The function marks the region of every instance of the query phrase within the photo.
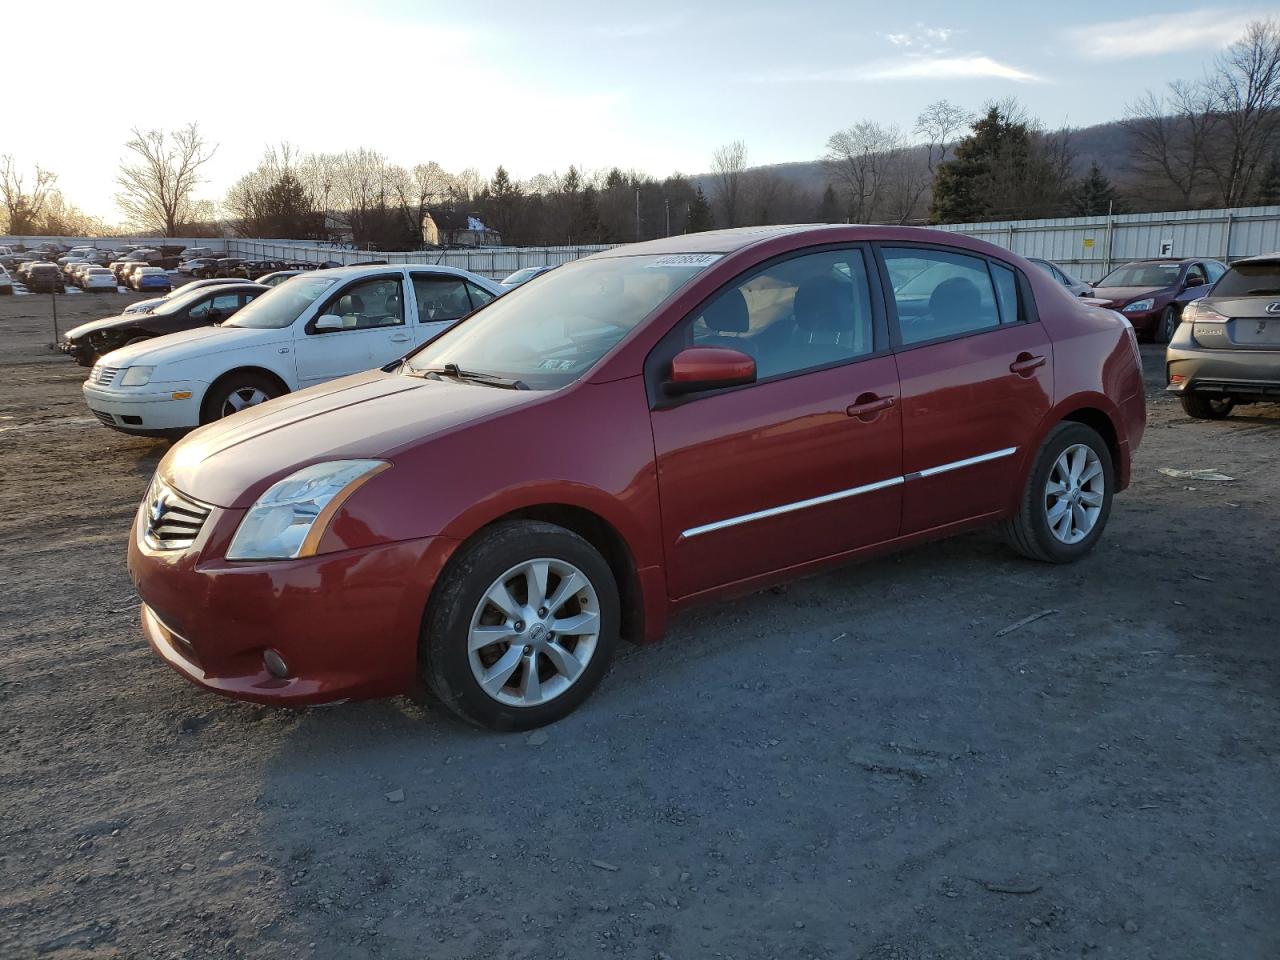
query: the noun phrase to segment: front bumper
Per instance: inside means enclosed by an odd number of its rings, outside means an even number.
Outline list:
[[[86,381],[81,388],[91,413],[107,426],[128,433],[145,436],[162,436],[193,429],[200,425],[200,404],[208,385],[191,381],[181,381],[152,384],[135,388],[105,388]],[[184,398],[174,396],[183,393],[190,394]]]
[[[1162,318],[1164,307],[1147,311],[1128,313],[1121,310],[1117,307],[1110,308],[1115,310],[1128,320],[1138,334],[1143,335],[1155,333],[1158,329]]]
[[[1240,401],[1261,401],[1280,402],[1280,351],[1239,349],[1235,350],[1217,350],[1184,345],[1179,341],[1190,340],[1188,335],[1177,337],[1166,352],[1166,390],[1178,395],[1190,392],[1232,397]],[[1173,383],[1175,377],[1182,379]]]
[[[237,699],[291,706],[403,694],[416,686],[418,645],[424,612],[432,587],[456,543],[443,537],[404,541],[290,561],[232,563],[221,558],[245,511],[213,509],[193,547],[180,551],[153,551],[141,541],[136,517],[129,550],[129,569],[142,601],[142,632],[152,647],[171,668],[201,688]],[[271,673],[264,659],[271,650],[287,665],[287,677]]]

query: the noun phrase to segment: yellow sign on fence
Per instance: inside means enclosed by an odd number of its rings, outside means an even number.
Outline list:
[[[1091,236],[1083,239],[1082,243],[1084,249],[1092,249],[1094,246],[1094,240]]]

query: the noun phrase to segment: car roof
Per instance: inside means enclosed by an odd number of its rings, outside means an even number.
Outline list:
[[[335,267],[306,272],[308,276],[323,275],[337,278],[342,280],[380,271],[405,269],[424,270],[470,278],[476,275],[458,268],[440,264],[414,263],[370,265]]]
[[[1267,254],[1262,254],[1236,260],[1229,265],[1233,267],[1242,264],[1271,264],[1280,263],[1280,251]]]

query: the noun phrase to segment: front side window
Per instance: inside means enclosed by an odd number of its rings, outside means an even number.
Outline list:
[[[353,284],[345,289],[322,308],[319,315],[331,314],[341,317],[343,322],[342,330],[362,330],[404,325],[405,321],[400,279],[393,277],[378,277]],[[322,333],[337,332],[329,330],[317,330],[308,332]]]
[[[1000,322],[995,292],[986,261],[982,258],[940,250],[884,247],[882,252],[892,285],[892,294],[897,310],[901,341],[908,345],[995,328]]]
[[[873,351],[873,327],[870,292],[864,256],[857,248],[804,255],[775,263],[722,291],[690,323],[687,342],[693,346],[729,347],[748,354],[755,360],[758,381],[851,360]]]
[[[674,254],[666,255],[628,255],[585,259],[558,269],[537,283],[518,287],[489,304],[481,313],[445,331],[409,359],[405,373],[425,373],[454,363],[462,370],[519,380],[534,389],[557,389],[580,378],[626,335],[694,276],[720,258],[718,254]]]

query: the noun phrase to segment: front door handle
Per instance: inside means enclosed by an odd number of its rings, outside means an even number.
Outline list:
[[[848,416],[857,418],[869,423],[879,412],[893,407],[896,402],[896,397],[892,396],[879,397],[873,393],[867,393],[859,396],[853,405],[847,407],[846,412]]]
[[[1021,352],[1009,367],[1009,371],[1023,377],[1030,377],[1034,371],[1046,363],[1046,357],[1033,355],[1027,352]]]
[[[409,342],[410,336],[406,334],[400,334],[390,338],[391,342],[398,343]]]

